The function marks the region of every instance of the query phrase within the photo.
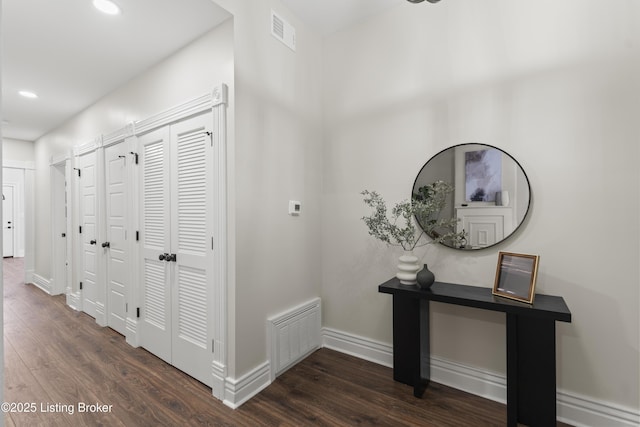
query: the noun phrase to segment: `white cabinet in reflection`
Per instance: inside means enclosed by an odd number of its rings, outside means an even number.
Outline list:
[[[507,236],[514,230],[513,217],[513,209],[510,207],[494,206],[458,206],[456,209],[456,216],[459,220],[458,225],[458,232],[466,231],[467,248],[480,248],[490,246],[500,241]]]

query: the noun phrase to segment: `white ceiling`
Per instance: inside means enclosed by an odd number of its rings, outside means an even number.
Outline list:
[[[3,137],[32,141],[47,133],[109,93],[230,17],[228,13],[209,0],[116,0],[123,10],[122,15],[113,17],[101,14],[94,9],[91,0],[2,0],[2,131]],[[398,4],[403,4],[406,0],[281,0],[291,11],[314,30],[325,36]],[[39,94],[38,100],[26,99],[18,95],[18,90],[30,90]]]
[[[118,16],[110,16],[99,13],[92,5],[92,0],[2,0],[2,129],[3,137],[32,141],[58,126],[107,94],[213,28],[231,16],[209,0],[116,0],[124,12]],[[29,90],[38,93],[39,99],[26,99],[17,94],[18,90]]]

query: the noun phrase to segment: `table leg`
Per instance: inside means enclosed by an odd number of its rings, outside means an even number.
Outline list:
[[[430,378],[429,351],[429,301],[412,298],[404,298],[394,295],[393,300],[393,374],[395,380],[414,387],[414,396],[418,397],[422,396]]]
[[[507,425],[515,427],[518,422],[532,427],[539,426],[556,426],[556,383],[555,342],[555,321],[511,314],[507,314]]]

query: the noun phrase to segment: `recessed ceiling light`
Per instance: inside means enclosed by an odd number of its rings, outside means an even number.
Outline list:
[[[34,99],[38,98],[38,95],[35,93],[30,91],[22,90],[18,92],[19,94],[20,95],[26,98]]]
[[[117,15],[121,13],[121,10],[119,6],[113,2],[109,0],[93,0],[93,5],[100,11],[106,14],[113,15]]]

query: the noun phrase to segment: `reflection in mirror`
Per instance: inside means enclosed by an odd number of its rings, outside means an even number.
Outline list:
[[[492,246],[507,238],[523,223],[529,209],[530,201],[530,186],[527,176],[518,162],[506,152],[493,146],[473,143],[457,145],[446,149],[435,155],[423,166],[415,180],[412,193],[414,198],[425,198],[425,187],[439,180],[452,184],[454,190],[448,197],[446,206],[441,213],[441,218],[458,218],[456,233],[464,232],[464,238],[442,242],[446,246],[459,249],[471,250],[480,249]],[[430,237],[436,237],[452,230],[430,231]],[[421,225],[425,231],[428,227]]]

